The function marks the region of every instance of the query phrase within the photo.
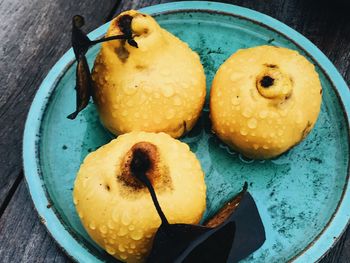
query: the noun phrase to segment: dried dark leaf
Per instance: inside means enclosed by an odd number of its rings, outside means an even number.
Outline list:
[[[76,111],[66,117],[70,119],[75,119],[79,112],[87,106],[89,102],[92,91],[92,81],[90,72],[88,64],[86,59],[85,56],[80,56],[78,62],[76,70],[76,104],[77,106]]]
[[[91,77],[91,73],[85,56],[89,48],[94,45],[98,43],[120,39],[126,39],[131,46],[138,47],[137,42],[132,38],[131,23],[132,18],[127,18],[122,22],[123,29],[126,33],[126,34],[108,37],[93,41],[90,40],[87,35],[80,29],[84,26],[85,22],[83,17],[79,15],[75,15],[72,20],[72,33],[71,40],[73,49],[76,59],[78,63],[76,71],[76,111],[66,117],[70,119],[75,119],[79,112],[87,106],[89,101],[92,94],[92,87],[93,83]]]
[[[147,263],[163,262],[165,263],[169,262],[174,262],[191,244],[194,241],[210,230],[210,229],[198,225],[182,224],[166,224],[162,223],[158,230],[154,239],[151,253],[147,259]]]
[[[203,226],[198,225],[180,224],[162,224],[158,230],[155,237],[151,253],[147,260],[148,263],[161,262],[184,262],[188,263],[203,262],[216,262],[220,263],[229,262],[235,262],[246,257],[260,247],[265,242],[265,231],[256,206],[254,200],[247,191],[247,184],[245,184],[243,190],[229,202],[211,219]]]
[[[202,235],[200,239],[196,239],[182,255],[175,262],[194,263],[200,262],[202,263],[223,262],[227,262],[229,254],[232,248],[232,244],[235,236],[236,226],[234,221],[230,221],[218,227],[213,229],[206,234]]]

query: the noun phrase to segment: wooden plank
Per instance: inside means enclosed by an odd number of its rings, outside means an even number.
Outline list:
[[[23,122],[30,103],[38,85],[51,67],[69,46],[69,21],[72,14],[79,13],[92,18],[87,21],[89,31],[104,21],[103,13],[108,14],[107,6],[111,8],[114,0],[101,2],[89,0],[83,1],[46,0],[18,1],[3,0],[0,4],[0,21],[6,21],[0,25],[0,34],[2,41],[0,45],[0,72],[4,75],[0,80],[0,124],[2,128],[0,132],[0,164],[3,169],[0,175],[0,205],[4,201],[13,184],[20,171],[20,141],[23,128]],[[324,4],[329,2],[317,2],[317,9],[312,1],[293,0],[287,1],[250,1],[239,0],[235,1],[225,1],[254,9],[263,12],[276,18],[296,29],[309,38],[330,58],[349,83],[350,77],[350,21],[344,14],[346,10],[341,2],[333,1],[332,5]],[[0,261],[7,262],[69,262],[68,258],[59,249],[40,223],[37,215],[34,211],[33,206],[24,183],[22,181],[0,220]],[[334,250],[323,262],[349,262],[350,254],[350,230]],[[170,1],[124,1],[116,12],[132,8],[136,9],[144,6]]]
[[[24,123],[31,102],[37,89],[49,70],[70,46],[70,39],[71,17],[76,14],[83,14],[87,19],[86,31],[90,31],[103,23],[111,8],[116,0],[104,0],[103,4],[95,0],[76,1],[54,0],[37,0],[25,1],[1,0],[0,5],[0,70],[1,74],[0,83],[0,163],[1,170],[0,175],[0,207],[4,207],[6,198],[21,170],[22,164],[21,152]]]
[[[123,11],[133,9],[139,9],[143,7],[159,4],[164,3],[170,2],[174,2],[174,0],[123,0],[122,3],[117,10],[117,14]]]
[[[55,242],[48,233],[40,221],[38,215],[35,211],[31,199],[24,181],[22,181],[8,207],[3,215],[0,219],[0,262],[69,262],[68,258],[58,247]]]

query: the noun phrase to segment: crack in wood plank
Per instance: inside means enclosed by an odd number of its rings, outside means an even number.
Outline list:
[[[17,189],[17,188],[24,177],[23,172],[22,170],[19,175],[17,177],[12,186],[9,190],[9,191],[0,207],[0,218],[1,218],[7,206],[10,202],[10,201],[15,193]]]

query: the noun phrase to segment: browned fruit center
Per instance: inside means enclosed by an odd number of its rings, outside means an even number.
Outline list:
[[[137,177],[138,170],[142,169],[154,188],[167,188],[171,187],[171,179],[167,167],[162,163],[159,152],[157,146],[149,142],[139,142],[134,144],[124,157],[121,165],[122,169],[121,175],[118,176],[118,179],[123,182],[125,186],[133,188],[136,190],[141,189],[145,189],[146,187]]]

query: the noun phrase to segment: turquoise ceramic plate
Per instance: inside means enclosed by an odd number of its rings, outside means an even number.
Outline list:
[[[279,262],[293,260],[300,262],[312,262],[322,257],[335,243],[345,229],[350,217],[350,197],[348,181],[349,171],[349,130],[350,92],[345,82],[330,61],[308,40],[287,26],[265,15],[237,6],[205,2],[180,2],[148,7],[141,11],[153,14],[160,24],[186,42],[200,54],[207,76],[207,85],[209,89],[214,74],[219,66],[237,49],[266,44],[282,46],[297,50],[314,63],[320,76],[324,92],[322,108],[316,127],[305,141],[277,159],[266,161],[255,161],[249,160],[230,150],[211,133],[207,106],[194,130],[181,140],[188,143],[199,159],[206,174],[207,191],[207,210],[205,217],[210,216],[227,200],[239,191],[244,181],[249,182],[249,189],[255,199],[265,226],[267,238],[263,246],[244,261],[249,262]],[[84,230],[75,211],[72,199],[73,182],[80,164],[87,154],[112,139],[101,125],[92,102],[73,122],[65,117],[75,109],[75,64],[72,50],[69,50],[52,69],[41,85],[32,105],[25,128],[24,141],[24,165],[27,182],[36,207],[49,231],[65,251],[74,259],[81,262],[98,262],[110,259],[106,253],[97,247]],[[108,23],[89,34],[92,39],[100,37],[107,31]],[[98,45],[89,51],[88,59],[91,66],[99,49]]]

